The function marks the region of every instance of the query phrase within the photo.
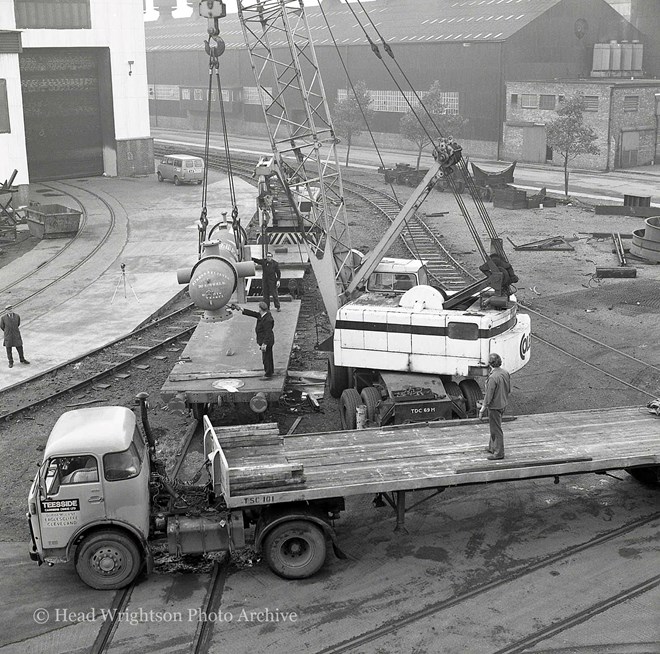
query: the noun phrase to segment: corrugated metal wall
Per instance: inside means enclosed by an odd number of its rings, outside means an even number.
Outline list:
[[[35,28],[39,29],[48,28],[54,29],[79,28],[91,28],[90,11],[90,0],[14,0],[16,23],[17,28]]]
[[[58,49],[27,49],[19,56],[22,84],[27,154],[31,180],[100,175],[103,171],[101,116],[101,107],[99,91],[99,58],[102,52],[94,49]]]

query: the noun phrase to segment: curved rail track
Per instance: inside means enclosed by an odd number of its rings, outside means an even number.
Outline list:
[[[9,387],[0,392],[0,420],[8,419],[40,405],[98,382],[109,375],[114,374],[163,348],[191,335],[199,322],[193,315],[193,304],[184,307],[159,318],[108,344],[26,380]],[[29,386],[32,398],[29,402],[21,402],[22,392]],[[54,384],[58,386],[57,390],[53,391]]]
[[[30,299],[42,293],[69,276],[80,268],[100,251],[113,233],[117,220],[117,213],[110,203],[98,194],[88,189],[69,182],[57,182],[61,186],[67,186],[77,190],[81,190],[90,195],[97,200],[107,209],[109,220],[105,230],[93,248],[78,261],[69,267],[64,272],[29,294],[16,301],[14,306],[20,306]],[[0,294],[8,291],[17,284],[28,280],[32,277],[36,277],[43,267],[57,260],[69,251],[76,242],[83,239],[85,229],[89,220],[87,211],[80,201],[72,193],[68,193],[62,188],[41,184],[45,187],[65,194],[79,206],[82,214],[79,228],[75,236],[70,239],[67,244],[42,263],[35,269],[28,272],[19,278],[12,281],[10,285],[0,288]]]

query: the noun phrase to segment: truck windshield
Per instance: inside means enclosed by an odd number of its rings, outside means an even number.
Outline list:
[[[113,481],[130,479],[139,475],[142,467],[142,460],[141,453],[136,446],[135,440],[126,451],[106,454],[103,458],[104,464],[104,476],[107,481]]]

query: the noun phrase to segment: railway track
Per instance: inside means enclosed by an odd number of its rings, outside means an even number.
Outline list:
[[[74,273],[99,252],[111,236],[117,223],[117,213],[110,203],[100,195],[86,188],[70,182],[58,182],[57,186],[39,183],[46,188],[67,195],[73,202],[79,206],[82,214],[79,228],[76,234],[60,249],[34,269],[17,278],[13,279],[9,285],[0,288],[0,294],[8,292],[19,284],[29,283],[31,279],[38,279],[43,268],[64,259],[64,255],[68,255],[79,243],[84,242],[86,228],[89,228],[89,219],[88,212],[79,200],[73,194],[66,191],[66,187],[84,192],[92,197],[94,201],[99,203],[107,213],[108,220],[94,246],[72,265],[66,265],[61,273],[43,283],[37,283],[37,287],[19,300],[14,301],[14,306],[20,306],[29,300],[41,294]]]
[[[45,403],[79,391],[95,384],[100,384],[103,379],[116,374],[148,357],[156,355],[162,349],[189,337],[198,324],[198,318],[194,315],[192,303],[187,305],[155,320],[114,341],[31,378],[13,385],[0,392],[0,420],[10,419],[22,413],[33,409]],[[24,390],[29,387],[31,400],[27,402],[20,399],[25,395]],[[97,400],[77,402],[78,406],[91,404]]]
[[[634,357],[607,343],[590,338],[588,334],[542,313],[523,303],[519,303],[522,309],[532,314],[534,318],[532,335],[539,342],[578,363],[582,368],[597,372],[646,398],[657,396],[657,387],[660,380],[660,367]],[[455,259],[425,222],[418,212],[402,234],[401,241],[412,257],[426,260],[428,269],[435,282],[450,290],[459,289],[478,278]],[[397,198],[373,188],[366,183],[344,180],[345,191],[359,203],[378,212],[391,221],[397,214],[402,204]],[[232,168],[234,173],[255,184],[253,176],[256,154],[249,156],[242,154],[237,156],[232,155]],[[210,148],[209,167],[223,170],[227,168],[226,157],[216,148]],[[154,145],[159,156],[175,150],[182,145],[167,145],[157,141]],[[561,332],[562,336],[545,336],[544,326],[551,323]],[[204,152],[201,147],[190,143],[189,148],[199,154]],[[603,365],[595,365],[594,360],[603,361]]]

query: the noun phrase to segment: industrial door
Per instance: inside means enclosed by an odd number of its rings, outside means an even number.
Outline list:
[[[638,156],[640,137],[639,132],[622,132],[621,137],[621,147],[620,168],[626,168],[636,166],[638,165]]]
[[[541,125],[523,126],[523,136],[522,161],[533,163],[546,163],[546,133],[545,126]]]
[[[92,49],[59,49],[28,49],[19,55],[25,123],[26,143],[29,172],[31,181],[50,179],[98,175],[103,174],[103,142],[101,116],[100,51]]]

